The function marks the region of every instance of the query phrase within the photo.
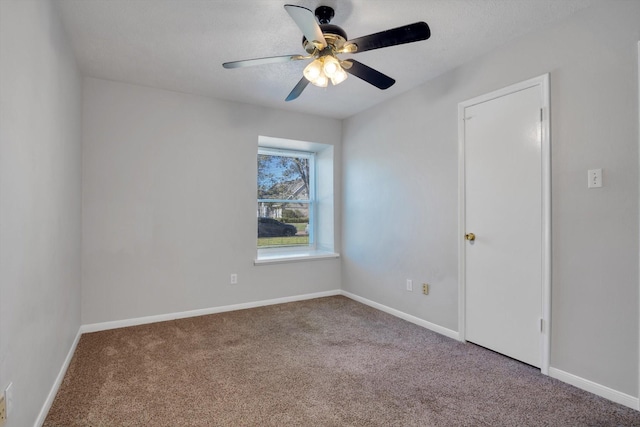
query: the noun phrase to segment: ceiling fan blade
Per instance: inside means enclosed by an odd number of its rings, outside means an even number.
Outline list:
[[[300,29],[308,41],[312,42],[320,51],[327,46],[325,38],[313,12],[306,8],[299,6],[286,4],[284,7],[296,24]]]
[[[414,42],[428,39],[431,35],[429,27],[425,22],[418,22],[408,25],[364,36],[348,41],[345,45],[355,44],[358,48],[354,53]]]
[[[246,67],[267,64],[277,63],[281,63],[311,58],[306,56],[300,55],[286,55],[282,56],[268,57],[252,59],[236,61],[228,62],[222,64],[224,68],[230,69]]]
[[[309,79],[308,81],[305,77],[302,77],[302,78],[296,85],[290,93],[285,100],[286,102],[294,100],[300,96],[300,95],[309,83]]]
[[[394,79],[382,73],[355,60],[350,59],[345,61],[351,63],[350,68],[343,67],[347,73],[351,74],[373,85],[382,90],[387,89],[395,83]]]

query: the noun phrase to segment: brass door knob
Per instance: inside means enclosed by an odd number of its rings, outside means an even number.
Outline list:
[[[465,235],[465,239],[469,241],[474,241],[475,239],[475,234],[473,233],[469,233]]]

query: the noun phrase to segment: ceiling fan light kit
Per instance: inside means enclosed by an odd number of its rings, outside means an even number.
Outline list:
[[[304,69],[303,74],[305,78],[315,86],[326,87],[329,80],[334,86],[346,80],[347,74],[340,64],[339,60],[333,56],[327,55],[314,60]]]
[[[288,55],[253,59],[223,63],[223,67],[228,69],[267,64],[312,59],[314,60],[305,67],[302,78],[287,97],[286,102],[298,98],[309,82],[318,87],[327,87],[330,80],[333,85],[337,85],[347,79],[349,73],[383,90],[393,85],[395,80],[378,71],[352,59],[341,60],[337,55],[342,54],[350,54],[424,40],[430,38],[430,30],[426,22],[419,22],[349,40],[345,31],[341,27],[329,24],[334,15],[334,9],[328,6],[319,6],[314,13],[309,9],[294,5],[285,5],[284,7],[303,34],[302,45],[308,55]]]

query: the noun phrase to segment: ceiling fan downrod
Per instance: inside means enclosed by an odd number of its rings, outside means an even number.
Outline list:
[[[328,6],[319,6],[315,11],[315,15],[318,20],[319,24],[329,24],[332,18],[335,16],[334,9]]]

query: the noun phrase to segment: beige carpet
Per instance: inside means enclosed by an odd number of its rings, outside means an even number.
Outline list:
[[[64,380],[44,425],[50,427],[94,426],[435,426],[640,426],[640,413],[541,375],[538,370],[471,344],[457,342],[343,297],[330,297],[306,301],[93,333],[83,335]]]

